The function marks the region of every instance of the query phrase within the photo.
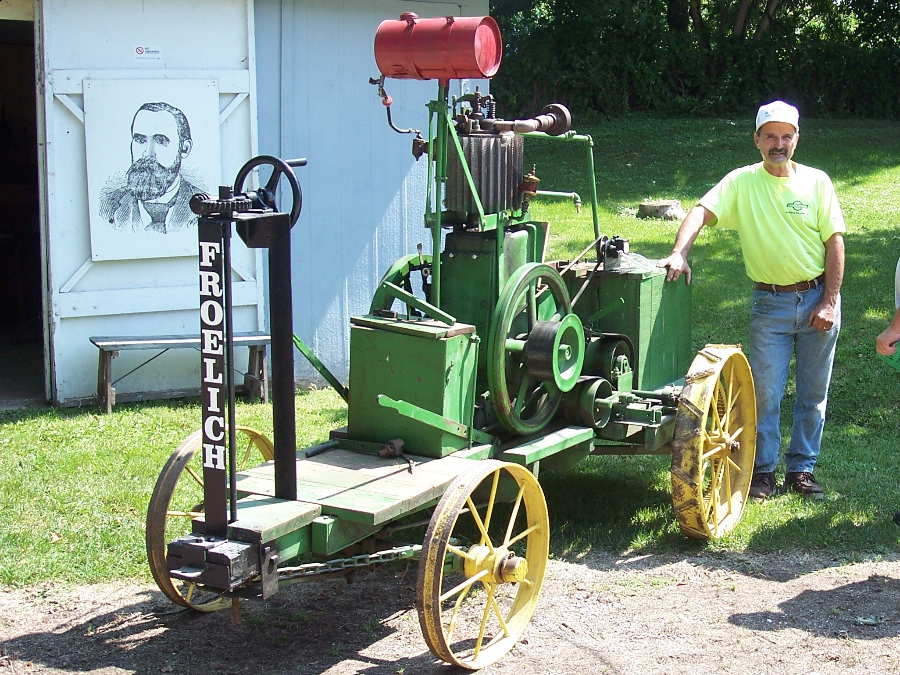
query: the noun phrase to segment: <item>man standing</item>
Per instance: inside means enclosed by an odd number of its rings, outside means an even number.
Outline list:
[[[773,493],[781,440],[780,409],[792,353],[796,359],[796,397],[790,443],[786,455],[785,487],[806,496],[821,497],[823,490],[812,474],[820,449],[830,377],[840,323],[840,291],[844,265],[844,219],[830,178],[822,171],[791,161],[799,139],[799,115],[796,108],[779,100],[758,109],[754,141],[763,162],[733,170],[701,199],[682,222],[671,254],[657,265],[668,268],[667,281],[673,281],[683,274],[688,285],[692,274],[686,256],[704,224],[717,225],[738,231],[747,276],[754,282],[750,323],[750,358],[757,398],[757,447],[755,465],[749,495],[763,500]]]
[[[131,127],[131,152],[132,164],[125,175],[125,185],[107,183],[101,194],[101,214],[115,229],[166,233],[182,229],[196,223],[196,216],[190,211],[189,202],[191,195],[203,191],[181,176],[182,160],[188,156],[193,146],[188,120],[181,110],[163,101],[143,104],[135,114]]]

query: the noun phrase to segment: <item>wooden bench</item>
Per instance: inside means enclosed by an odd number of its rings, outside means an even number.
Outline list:
[[[99,350],[97,401],[109,414],[116,402],[115,384],[171,349],[190,348],[200,349],[200,335],[166,335],[164,336],[97,336],[88,338]],[[248,365],[243,382],[243,389],[253,400],[257,397],[268,403],[268,384],[266,346],[270,344],[271,339],[268,334],[261,332],[243,332],[234,334],[234,345],[249,347]],[[112,380],[112,360],[122,350],[161,350],[160,352],[116,380]],[[167,392],[168,396],[187,395],[199,391],[199,387],[195,389],[175,392]],[[144,397],[139,395],[129,397],[135,399]]]

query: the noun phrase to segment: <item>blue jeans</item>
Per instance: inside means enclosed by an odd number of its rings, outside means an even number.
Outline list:
[[[834,326],[828,331],[819,331],[808,325],[809,315],[822,299],[825,288],[821,285],[817,288],[802,292],[778,292],[754,289],[750,320],[750,360],[756,392],[758,421],[755,472],[773,472],[778,462],[781,439],[780,410],[792,354],[796,356],[796,400],[794,405],[791,438],[785,458],[788,472],[813,472],[820,449],[830,378],[840,324],[840,297],[837,303]]]

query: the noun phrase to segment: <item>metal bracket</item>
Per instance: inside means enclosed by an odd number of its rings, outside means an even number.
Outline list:
[[[260,548],[260,572],[262,591],[262,598],[266,599],[278,591],[278,571],[277,567],[279,560],[279,554],[270,546],[264,546]]]

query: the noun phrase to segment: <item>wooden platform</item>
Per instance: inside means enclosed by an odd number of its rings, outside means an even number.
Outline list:
[[[372,526],[380,525],[434,503],[440,498],[448,485],[459,475],[474,465],[478,460],[450,456],[439,459],[410,456],[415,464],[410,474],[407,462],[401,459],[388,459],[342,449],[333,449],[312,458],[297,459],[297,500],[320,505],[323,513]],[[240,493],[274,496],[274,462],[267,463],[237,475],[237,488]]]

